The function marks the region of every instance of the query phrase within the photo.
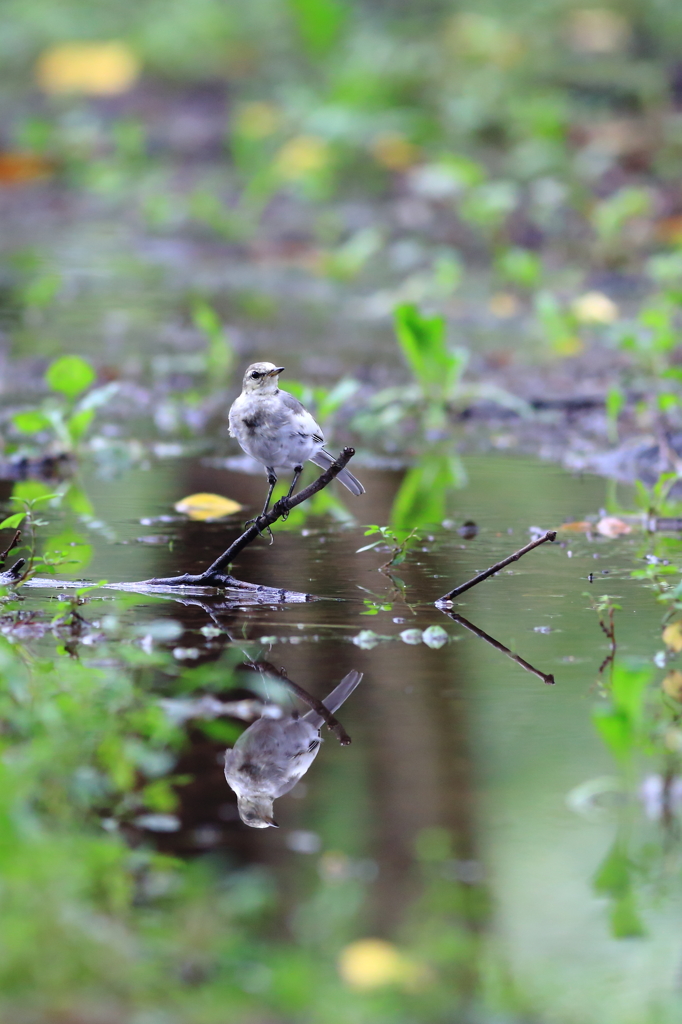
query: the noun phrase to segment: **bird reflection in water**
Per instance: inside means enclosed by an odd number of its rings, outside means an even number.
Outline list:
[[[277,705],[265,705],[260,718],[248,727],[225,756],[225,778],[237,796],[239,814],[244,823],[255,828],[278,827],[273,815],[274,800],[290,791],[308,770],[318,753],[322,741],[320,731],[325,722],[343,746],[350,743],[350,738],[333,714],[345,701],[362,680],[363,674],[352,670],[321,703],[286,676],[282,669],[279,673],[267,663],[259,662],[253,666],[276,676],[312,709],[302,716],[295,712],[285,715]]]

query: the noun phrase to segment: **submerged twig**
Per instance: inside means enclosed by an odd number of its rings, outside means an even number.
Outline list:
[[[527,671],[533,674],[549,685],[555,685],[555,680],[554,675],[545,673],[535,667],[520,656],[514,653],[508,648],[481,629],[459,614],[451,611],[444,611],[447,615],[473,633],[510,658]]]
[[[444,595],[435,602],[437,606],[450,601],[455,597],[461,594],[483,581],[537,547],[548,541],[554,542],[556,535],[556,531],[547,531],[543,536],[531,542],[483,572],[479,573],[473,578]]]
[[[284,668],[278,669],[268,662],[264,661],[250,663],[254,669],[264,671],[281,679],[302,701],[323,718],[328,727],[334,734],[342,745],[349,745],[351,741],[343,726],[330,711],[323,702],[314,697],[298,684],[289,678]]]

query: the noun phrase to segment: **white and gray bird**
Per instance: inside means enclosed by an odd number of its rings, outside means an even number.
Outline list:
[[[229,434],[236,438],[244,451],[266,468],[269,490],[261,516],[267,512],[276,482],[278,469],[293,471],[294,475],[288,496],[293,493],[304,463],[308,460],[325,470],[336,460],[325,448],[322,430],[313,417],[293,395],[279,388],[279,374],[285,369],[268,362],[256,362],[248,367],[244,375],[242,392],[232,405],[229,414]],[[355,496],[364,493],[365,488],[348,469],[344,468],[336,476]]]
[[[295,713],[278,718],[262,717],[248,727],[225,756],[225,778],[237,796],[239,814],[244,823],[254,828],[278,827],[273,815],[273,801],[290,791],[308,770],[318,753],[322,741],[320,731],[324,719],[316,711],[312,710],[302,716]],[[332,713],[344,703],[363,678],[362,672],[350,671],[322,703]]]

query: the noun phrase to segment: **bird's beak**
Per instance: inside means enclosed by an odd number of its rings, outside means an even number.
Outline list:
[[[268,371],[268,375],[272,377],[279,375],[280,373],[284,371],[285,367],[278,367]]]
[[[268,825],[272,827],[279,828],[279,827],[278,823],[273,819],[275,818],[268,818],[264,820],[266,820]]]

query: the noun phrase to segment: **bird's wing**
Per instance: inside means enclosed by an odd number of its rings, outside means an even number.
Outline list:
[[[280,399],[289,411],[294,414],[299,432],[311,437],[321,444],[324,442],[324,436],[321,428],[314,419],[312,415],[307,411],[300,401],[288,392],[280,390],[279,395]]]
[[[359,684],[363,678],[363,674],[352,669],[342,680],[338,685],[322,702],[328,710],[332,713],[338,709],[345,701]],[[315,711],[312,710],[302,716],[302,720],[308,723],[315,728],[319,729],[325,720]]]

